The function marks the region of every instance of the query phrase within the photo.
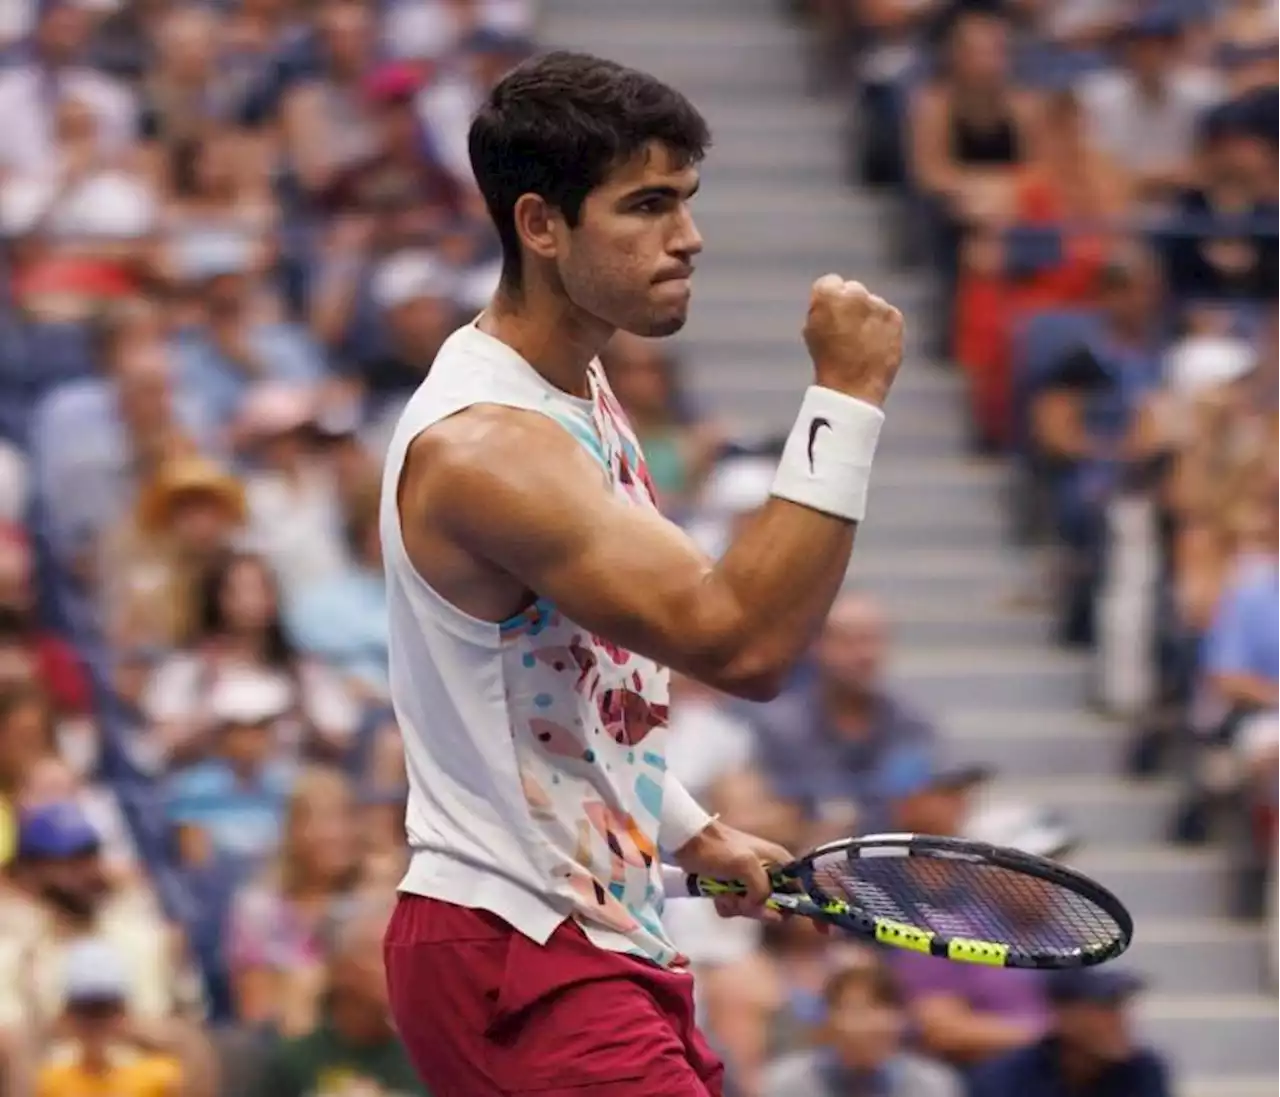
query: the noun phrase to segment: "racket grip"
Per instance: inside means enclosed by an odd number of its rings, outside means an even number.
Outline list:
[[[696,876],[685,872],[677,866],[664,864],[660,867],[664,893],[667,898],[681,898],[700,897],[702,892],[698,889]]]

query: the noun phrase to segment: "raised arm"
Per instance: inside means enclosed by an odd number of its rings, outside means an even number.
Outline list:
[[[735,695],[767,699],[777,689],[824,619],[847,571],[856,521],[862,517],[870,464],[883,415],[880,410],[901,358],[901,314],[859,286],[830,276],[817,283],[805,333],[820,384],[810,388],[783,456],[772,497],[717,564],[708,559],[683,532],[660,515],[616,500],[591,458],[558,425],[535,413],[490,406],[474,407],[424,432],[411,448],[400,492],[402,522],[427,521],[452,544],[554,602],[572,619],[620,644]]]

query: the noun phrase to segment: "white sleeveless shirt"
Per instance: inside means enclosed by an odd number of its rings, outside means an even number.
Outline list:
[[[657,842],[664,801],[668,672],[647,658],[625,652],[570,620],[545,598],[501,625],[472,618],[434,591],[410,563],[401,533],[396,494],[406,453],[413,440],[429,426],[476,403],[527,409],[555,420],[597,461],[616,494],[636,506],[654,508],[653,492],[636,438],[595,361],[589,369],[591,399],[578,399],[552,386],[512,349],[471,325],[453,334],[442,347],[428,376],[404,409],[385,460],[380,522],[388,596],[391,697],[404,741],[410,790],[406,823],[412,858],[400,890],[492,912],[540,944],[569,916],[596,945],[669,965],[681,962],[660,924],[663,894]]]

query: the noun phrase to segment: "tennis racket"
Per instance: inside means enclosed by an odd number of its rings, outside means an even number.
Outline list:
[[[1134,923],[1126,908],[1109,890],[1077,871],[1035,855],[964,839],[908,834],[878,834],[828,843],[772,874],[774,891],[767,905],[773,909],[810,918],[883,945],[970,964],[1029,969],[1061,969],[1098,965],[1121,955],[1131,943]],[[742,883],[691,875],[682,879],[686,895],[711,897],[744,893]]]

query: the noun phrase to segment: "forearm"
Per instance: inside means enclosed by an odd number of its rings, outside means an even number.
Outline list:
[[[1278,691],[1275,683],[1254,675],[1246,674],[1219,674],[1214,676],[1214,686],[1219,695],[1230,704],[1250,708],[1270,708],[1276,706],[1278,701]]]
[[[721,588],[737,609],[732,633],[724,647],[707,653],[706,660],[694,659],[690,668],[699,679],[733,694],[751,696],[757,688],[766,696],[776,691],[779,680],[809,646],[839,590],[849,566],[856,524],[777,497],[770,499],[717,563],[707,583]]]
[[[737,692],[761,679],[770,686],[765,695],[776,693],[781,680],[813,640],[840,589],[848,569],[857,523],[864,518],[872,464],[885,414],[877,406],[816,386],[809,389],[780,461],[770,499],[734,541],[712,571],[711,582],[726,589],[738,611],[730,647],[731,657],[709,680]]]

